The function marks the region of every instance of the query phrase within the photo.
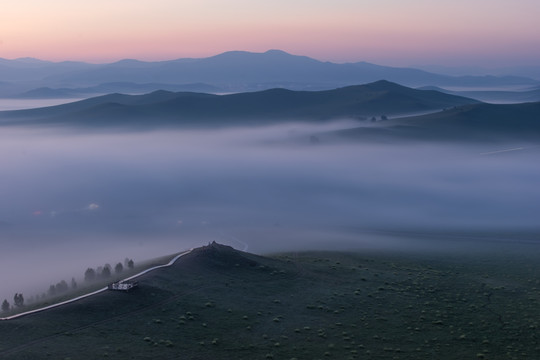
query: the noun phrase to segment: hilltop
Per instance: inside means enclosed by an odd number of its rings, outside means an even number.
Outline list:
[[[56,358],[94,359],[98,358],[131,359],[179,358],[198,359],[247,359],[388,358],[411,359],[436,357],[440,359],[484,358],[499,359],[510,357],[537,358],[540,354],[534,329],[539,326],[538,286],[531,288],[531,283],[538,284],[538,262],[536,257],[486,256],[477,253],[473,256],[392,254],[311,252],[261,256],[238,251],[228,246],[213,243],[194,250],[170,267],[160,269],[139,278],[139,288],[128,293],[110,291],[61,307],[18,319],[0,322],[0,357],[6,360]]]

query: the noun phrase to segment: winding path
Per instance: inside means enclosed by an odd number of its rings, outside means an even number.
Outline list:
[[[57,307],[77,301],[100,293],[108,290],[108,287],[104,287],[93,292],[68,300],[44,307],[13,315],[12,316],[4,317],[0,318],[0,321],[10,320],[18,318]],[[167,264],[155,266],[120,281],[128,281],[134,279],[154,270],[161,268],[168,267],[172,265],[181,257],[190,253],[193,249],[189,250],[181,253],[176,256],[170,261]]]

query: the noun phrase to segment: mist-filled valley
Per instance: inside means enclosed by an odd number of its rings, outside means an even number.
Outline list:
[[[2,128],[0,135],[0,165],[2,169],[0,185],[0,234],[2,246],[0,253],[0,298],[10,299],[15,292],[23,292],[27,297],[41,293],[60,280],[81,279],[85,268],[121,261],[126,257],[139,261],[201,245],[213,240],[257,253],[313,249],[380,249],[404,251],[467,251],[493,248],[495,244],[524,244],[536,246],[540,208],[540,193],[537,182],[540,172],[537,162],[540,149],[528,143],[498,143],[360,142],[319,141],[314,135],[357,125],[346,123],[327,123],[320,125],[289,123],[277,126],[210,130],[161,130],[141,132],[102,130],[90,132],[57,128]]]
[[[31,1],[2,2],[0,29],[0,360],[55,359],[210,359],[215,360],[292,359],[441,359],[540,359],[540,45],[540,1],[494,2],[407,1],[225,2],[170,1],[101,2]]]

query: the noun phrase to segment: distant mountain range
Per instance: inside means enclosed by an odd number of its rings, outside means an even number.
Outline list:
[[[149,62],[134,60],[124,60],[108,64],[93,64],[78,62],[50,62],[27,58],[14,60],[0,59],[0,82],[4,82],[4,86],[0,86],[0,96],[37,96],[41,91],[26,93],[34,89],[46,87],[51,88],[42,96],[49,97],[56,92],[58,96],[75,96],[81,92],[80,88],[93,88],[92,91],[106,90],[109,83],[124,84],[124,87],[115,87],[120,92],[130,93],[150,84],[161,84],[159,89],[182,90],[178,88],[169,88],[165,86],[189,86],[185,84],[197,84],[214,88],[219,92],[255,91],[279,87],[296,90],[321,90],[377,81],[382,79],[413,87],[425,86],[462,87],[540,86],[540,82],[529,78],[516,76],[453,76],[437,74],[411,68],[399,68],[376,65],[364,62],[339,64],[319,61],[305,56],[296,56],[277,50],[271,50],[264,53],[255,53],[238,51],[228,52],[211,57],[197,59],[187,58],[167,61]]]
[[[540,80],[540,65],[525,65],[501,67],[491,67],[490,64],[485,64],[487,67],[477,66],[460,66],[454,67],[431,65],[418,65],[413,67],[430,72],[447,75],[456,76],[472,75],[479,76],[490,75],[499,76],[503,76],[511,74],[515,76],[519,76],[531,78],[536,80]]]
[[[296,91],[279,89],[223,95],[217,95],[200,93],[159,91],[144,95],[132,95],[112,94],[52,107],[26,110],[0,112],[0,121],[4,124],[64,124],[70,126],[141,126],[145,127],[166,126],[193,127],[270,124],[293,120],[300,121],[321,121],[335,119],[350,119],[365,120],[375,117],[390,116],[436,111],[445,108],[477,103],[475,100],[428,90],[416,90],[386,81],[380,81],[373,83],[322,91]]]

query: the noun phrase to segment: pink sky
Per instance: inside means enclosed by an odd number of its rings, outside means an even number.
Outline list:
[[[540,63],[540,1],[536,0],[305,0],[181,0],[95,0],[91,1],[67,0],[3,0],[0,15],[0,58],[34,57],[49,60],[79,60],[95,62],[108,62],[126,58],[135,58],[143,60],[163,60],[184,57],[204,57],[231,50],[242,50],[259,52],[271,49],[281,49],[291,53],[337,62],[366,61],[390,65],[432,64],[451,65],[535,65]]]

